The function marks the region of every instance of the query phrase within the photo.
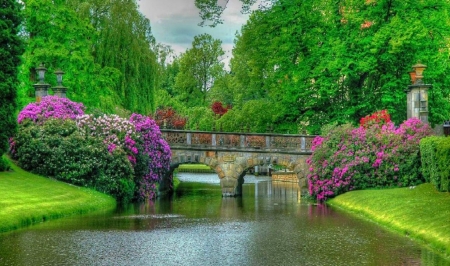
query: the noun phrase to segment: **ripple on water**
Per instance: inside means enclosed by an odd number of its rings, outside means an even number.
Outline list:
[[[184,215],[172,214],[147,214],[143,215],[134,215],[120,216],[116,216],[112,218],[114,219],[166,219],[177,218],[181,218],[185,217]]]

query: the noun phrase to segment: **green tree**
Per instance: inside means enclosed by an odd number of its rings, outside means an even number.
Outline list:
[[[33,92],[32,85],[36,80],[34,75],[36,66],[43,62],[51,73],[59,67],[66,72],[64,85],[68,87],[68,97],[76,101],[81,101],[89,108],[98,108],[105,112],[115,112],[116,108],[147,114],[154,110],[154,98],[157,81],[157,67],[156,56],[152,49],[154,40],[151,34],[150,22],[139,12],[137,2],[133,0],[115,0],[111,1],[89,0],[24,0],[25,7],[24,11],[25,17],[24,31],[27,41],[27,48],[23,57],[24,61],[21,68],[21,106],[33,100]],[[55,84],[54,75],[47,75],[47,82]]]
[[[205,105],[208,92],[213,85],[215,80],[223,74],[224,65],[220,60],[224,53],[221,47],[221,41],[217,39],[213,39],[211,35],[207,34],[203,34],[195,37],[192,43],[192,48],[188,49],[180,58],[180,68],[175,81],[175,88],[177,95],[181,102],[185,102],[191,106]]]
[[[18,67],[20,63],[20,56],[23,50],[23,43],[21,37],[19,36],[20,26],[22,19],[22,15],[20,11],[21,7],[19,3],[15,0],[4,0],[1,5],[0,14],[0,95],[1,93],[0,102],[0,156],[8,150],[8,139],[14,135],[17,129],[17,125],[15,113],[18,81],[17,77],[18,73]],[[6,170],[8,167],[4,159],[0,157],[0,171]]]
[[[92,0],[84,10],[97,34],[97,39],[93,46],[93,53],[96,63],[103,67],[111,67],[119,70],[121,74],[114,90],[120,98],[123,107],[134,112],[145,114],[152,113],[155,109],[155,89],[157,85],[157,77],[158,69],[157,56],[152,48],[155,42],[151,32],[150,22],[144,15],[139,12],[138,6],[136,0],[120,0],[106,1]]]
[[[71,7],[70,2],[45,0],[24,0],[24,32],[26,44],[26,49],[23,55],[23,62],[20,68],[20,77],[21,85],[19,91],[21,107],[34,100],[34,90],[32,84],[37,82],[35,69],[40,63],[44,63],[48,70],[45,81],[55,86],[56,80],[52,72],[59,68],[65,71],[64,86],[68,87],[67,96],[73,100],[82,102],[87,106],[93,108],[100,108],[106,111],[112,111],[116,105],[120,105],[120,99],[114,91],[114,87],[118,81],[120,73],[117,69],[101,66],[95,62],[92,50],[96,34],[88,19],[81,18],[75,9]]]
[[[347,121],[357,123],[361,117],[378,110],[387,109],[397,124],[406,119],[406,97],[404,91],[410,82],[408,74],[412,65],[419,61],[428,65],[425,75],[425,82],[433,84],[433,88],[430,92],[430,121],[434,124],[440,123],[450,115],[450,105],[448,99],[450,92],[449,79],[450,69],[447,64],[449,49],[448,40],[450,35],[449,2],[430,0],[413,3],[393,0],[377,1],[341,1],[337,4],[329,1],[297,1],[273,1],[271,8],[258,10],[254,12],[237,37],[231,68],[234,78],[235,89],[233,106],[240,107],[248,100],[265,98],[277,104],[278,114],[274,122],[278,128],[296,128],[300,126],[306,127],[310,133],[318,133],[321,125],[335,122],[342,123]]]

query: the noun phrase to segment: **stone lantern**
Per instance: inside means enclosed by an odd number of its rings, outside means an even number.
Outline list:
[[[407,119],[414,117],[419,118],[423,123],[428,123],[428,90],[433,86],[429,84],[424,84],[423,80],[423,72],[427,66],[419,63],[412,66],[413,70],[410,74],[411,78],[412,85],[409,85],[406,91],[407,95]]]
[[[46,70],[45,66],[41,63],[36,69],[38,76],[39,82],[33,85],[34,89],[35,87],[35,92],[36,102],[40,102],[42,97],[47,96],[48,94],[48,89],[50,86],[50,84],[45,83],[44,78],[45,80],[45,73],[47,69]]]
[[[53,87],[54,95],[62,98],[66,98],[66,92],[67,88],[63,86],[62,87],[63,76],[65,73],[59,69],[55,72],[57,79],[57,86]]]

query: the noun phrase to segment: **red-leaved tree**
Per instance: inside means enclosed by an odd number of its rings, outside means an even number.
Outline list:
[[[187,118],[183,117],[180,115],[176,113],[177,112],[170,107],[166,107],[168,108],[161,108],[156,110],[154,118],[155,121],[160,128],[179,129],[184,129],[185,126],[187,121]]]
[[[212,104],[211,108],[214,113],[220,116],[224,115],[231,107],[232,106],[228,105],[225,108],[223,105],[220,101],[216,101]]]

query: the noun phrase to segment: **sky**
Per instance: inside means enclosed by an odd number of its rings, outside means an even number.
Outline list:
[[[157,42],[170,45],[174,51],[178,54],[191,47],[194,36],[206,33],[210,34],[213,38],[222,40],[222,48],[225,52],[225,58],[223,61],[227,67],[231,56],[231,52],[236,31],[240,31],[242,25],[246,23],[248,15],[241,13],[241,3],[237,0],[230,0],[222,16],[224,23],[218,25],[214,28],[207,26],[200,27],[198,24],[201,20],[199,16],[199,10],[195,7],[194,0],[139,0],[140,12],[150,19],[153,34]]]

